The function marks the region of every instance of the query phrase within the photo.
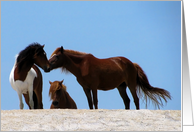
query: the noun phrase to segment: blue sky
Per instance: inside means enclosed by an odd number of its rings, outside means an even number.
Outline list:
[[[145,72],[151,85],[157,87],[163,88],[169,91],[173,98],[161,109],[166,110],[181,110],[181,2],[172,2],[166,1],[160,2],[134,1],[100,1],[102,2],[81,1],[77,2],[73,1],[69,2],[65,1],[22,1],[18,2],[14,1],[2,1],[1,4],[1,110],[8,110],[19,109],[19,99],[17,93],[12,88],[9,82],[9,76],[15,61],[15,55],[17,54],[27,46],[33,42],[37,42],[41,44],[45,44],[45,49],[48,59],[56,48],[62,46],[66,49],[70,49],[90,53],[99,58],[105,58],[117,56],[123,56],[134,62],[139,64]],[[51,104],[48,94],[50,86],[49,81],[61,80],[64,79],[64,82],[70,95],[76,102],[78,109],[89,109],[87,100],[82,88],[78,83],[74,75],[62,73],[59,69],[46,73],[41,69],[43,77],[43,105],[44,109],[49,109]],[[124,105],[117,89],[107,91],[98,91],[98,103],[99,109],[124,109]],[[131,103],[131,109],[135,109],[133,99],[129,90],[127,90]],[[145,103],[140,98],[140,109],[145,109]],[[153,104],[149,103],[148,109],[155,109]],[[26,103],[23,109],[28,109]]]

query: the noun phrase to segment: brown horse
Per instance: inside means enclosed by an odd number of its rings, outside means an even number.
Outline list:
[[[125,109],[130,109],[130,100],[126,92],[127,85],[133,97],[135,105],[136,105],[136,109],[139,109],[139,99],[138,94],[145,97],[146,101],[146,107],[147,105],[147,99],[151,99],[155,105],[159,108],[159,106],[163,106],[162,99],[167,103],[167,99],[171,99],[170,93],[164,89],[153,87],[150,85],[146,75],[142,69],[138,64],[132,62],[126,58],[122,57],[115,57],[104,59],[99,59],[90,54],[83,53],[70,50],[64,50],[62,46],[58,48],[53,52],[49,61],[51,69],[55,69],[60,67],[64,70],[69,71],[77,77],[77,80],[82,87],[87,97],[88,102],[90,109],[93,109],[93,103],[96,110],[98,107],[97,90],[108,90],[112,89],[117,88],[122,98],[125,105]],[[92,100],[91,91],[93,95],[93,102]]]
[[[46,55],[45,51],[43,50],[44,44],[42,47],[41,45],[37,43],[33,43],[20,52],[16,59],[16,61],[14,65],[10,74],[10,82],[12,87],[18,94],[20,102],[20,109],[23,109],[24,103],[23,105],[22,97],[22,93],[24,97],[26,102],[29,107],[29,109],[43,109],[42,98],[42,75],[39,69],[36,65],[37,65],[42,68],[45,72],[49,72],[50,70],[50,66],[48,61]]]
[[[59,82],[59,81],[50,82],[49,80],[50,85],[51,84],[49,92],[50,98],[52,101],[52,105],[51,103],[50,109],[55,109],[60,108],[67,109],[65,108],[72,109],[77,109],[76,103],[74,101],[70,96],[66,90],[66,86],[61,83],[63,83],[63,79],[62,81]]]

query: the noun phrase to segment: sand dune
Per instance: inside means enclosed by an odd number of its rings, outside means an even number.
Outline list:
[[[104,109],[92,110],[87,110],[83,109],[79,110],[72,110],[64,109],[66,110],[59,109],[51,110],[46,109],[42,110],[1,110],[1,130],[4,131],[30,131],[28,130],[35,131],[93,131],[181,131],[181,110],[108,110]]]

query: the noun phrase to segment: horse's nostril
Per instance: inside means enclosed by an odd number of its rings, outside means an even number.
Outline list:
[[[58,101],[54,101],[51,103],[55,106],[59,105],[58,104]]]
[[[50,72],[50,67],[45,67],[44,70],[46,72]]]
[[[46,69],[48,70],[47,71],[49,72],[50,71],[50,67]]]

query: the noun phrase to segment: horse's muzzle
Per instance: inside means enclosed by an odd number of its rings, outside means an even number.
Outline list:
[[[54,69],[53,67],[54,67],[50,62],[50,71]]]
[[[44,67],[44,72],[50,72],[51,71],[50,66],[48,67]]]
[[[58,101],[53,101],[52,103],[55,107],[58,106]]]

